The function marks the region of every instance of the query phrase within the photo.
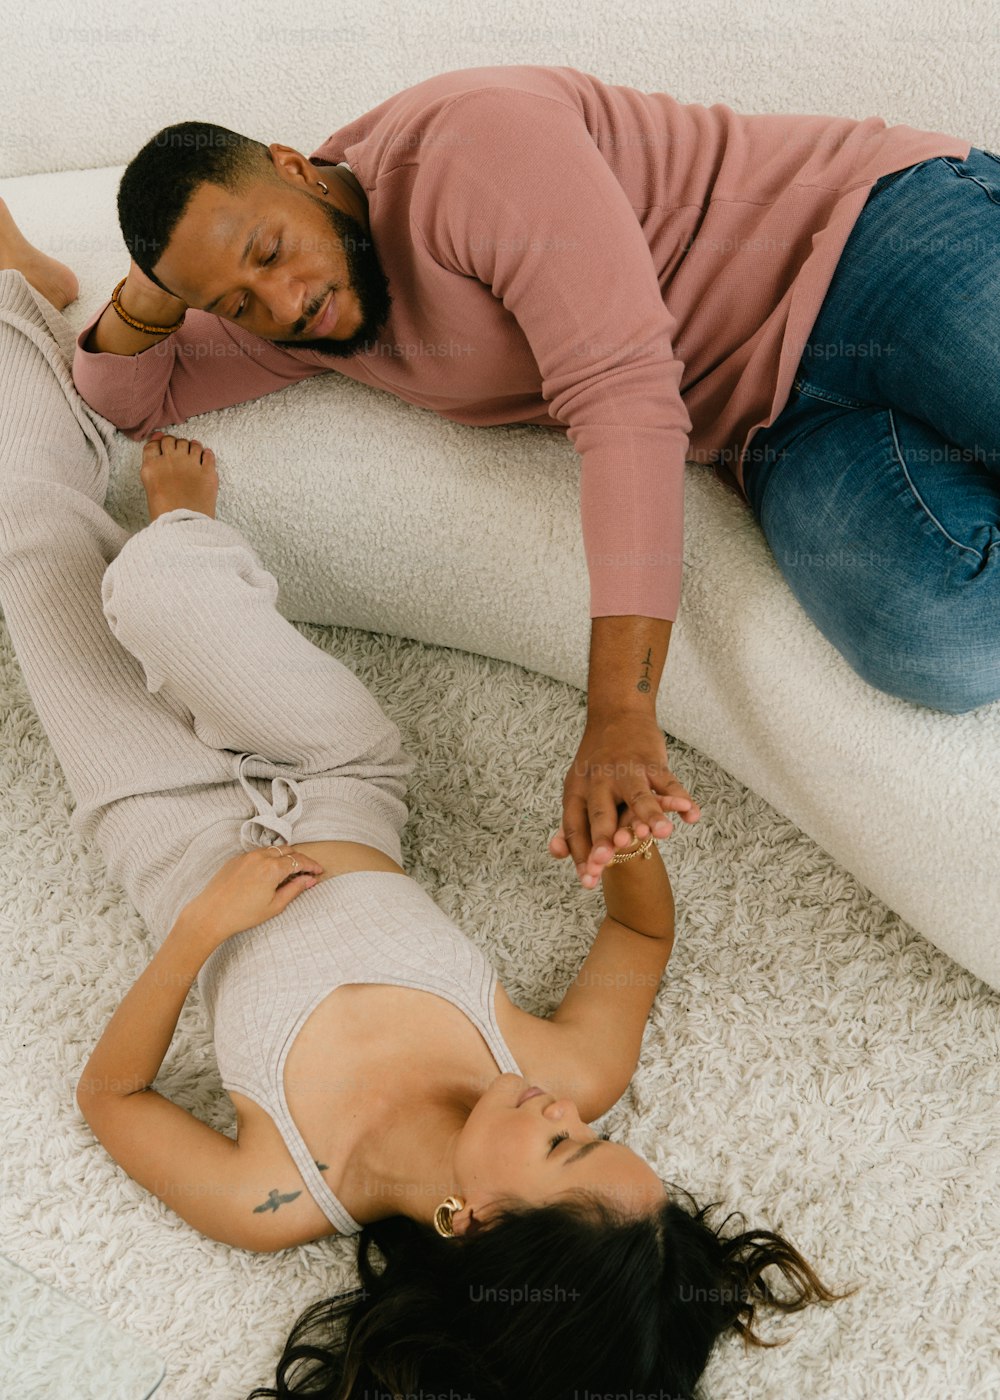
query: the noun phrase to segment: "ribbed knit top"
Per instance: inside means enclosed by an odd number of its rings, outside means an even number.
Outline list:
[[[496,1022],[494,1001],[498,973],[486,957],[416,881],[397,872],[361,871],[335,876],[300,895],[274,920],[229,939],[212,954],[198,976],[199,989],[213,1025],[214,1043],[223,1085],[249,1097],[273,1119],[313,1198],[340,1234],[355,1234],[362,1228],[330,1190],[289,1111],[285,1091],[283,1066],[307,1017],[331,991],[346,983],[371,983],[408,987],[437,994],[463,1011],[480,1031],[501,1072],[522,1073]]]

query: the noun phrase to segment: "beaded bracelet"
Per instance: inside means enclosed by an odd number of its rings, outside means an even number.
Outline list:
[[[177,322],[169,326],[161,326],[151,325],[140,321],[130,316],[120,304],[119,294],[127,278],[123,277],[114,290],[111,296],[111,304],[121,319],[133,328],[148,334],[165,335],[178,329],[183,325],[186,314],[186,310]]]

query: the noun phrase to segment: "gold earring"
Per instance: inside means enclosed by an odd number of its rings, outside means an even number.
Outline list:
[[[460,1198],[449,1196],[436,1209],[434,1215],[434,1226],[439,1235],[446,1237],[454,1237],[453,1215],[456,1210],[464,1209],[464,1201]]]

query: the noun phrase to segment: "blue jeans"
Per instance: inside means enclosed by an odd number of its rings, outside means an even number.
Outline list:
[[[862,678],[877,689],[936,710],[960,714],[1000,698],[1000,155],[973,147],[967,161],[939,156],[885,176],[876,183],[850,235],[798,366],[790,398],[774,423],[752,435],[744,463],[747,499],[787,582],[808,616]]]

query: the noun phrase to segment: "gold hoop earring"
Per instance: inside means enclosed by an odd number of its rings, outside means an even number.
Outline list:
[[[464,1201],[460,1198],[449,1196],[436,1208],[433,1220],[436,1231],[443,1237],[454,1237],[453,1213],[464,1208]]]

